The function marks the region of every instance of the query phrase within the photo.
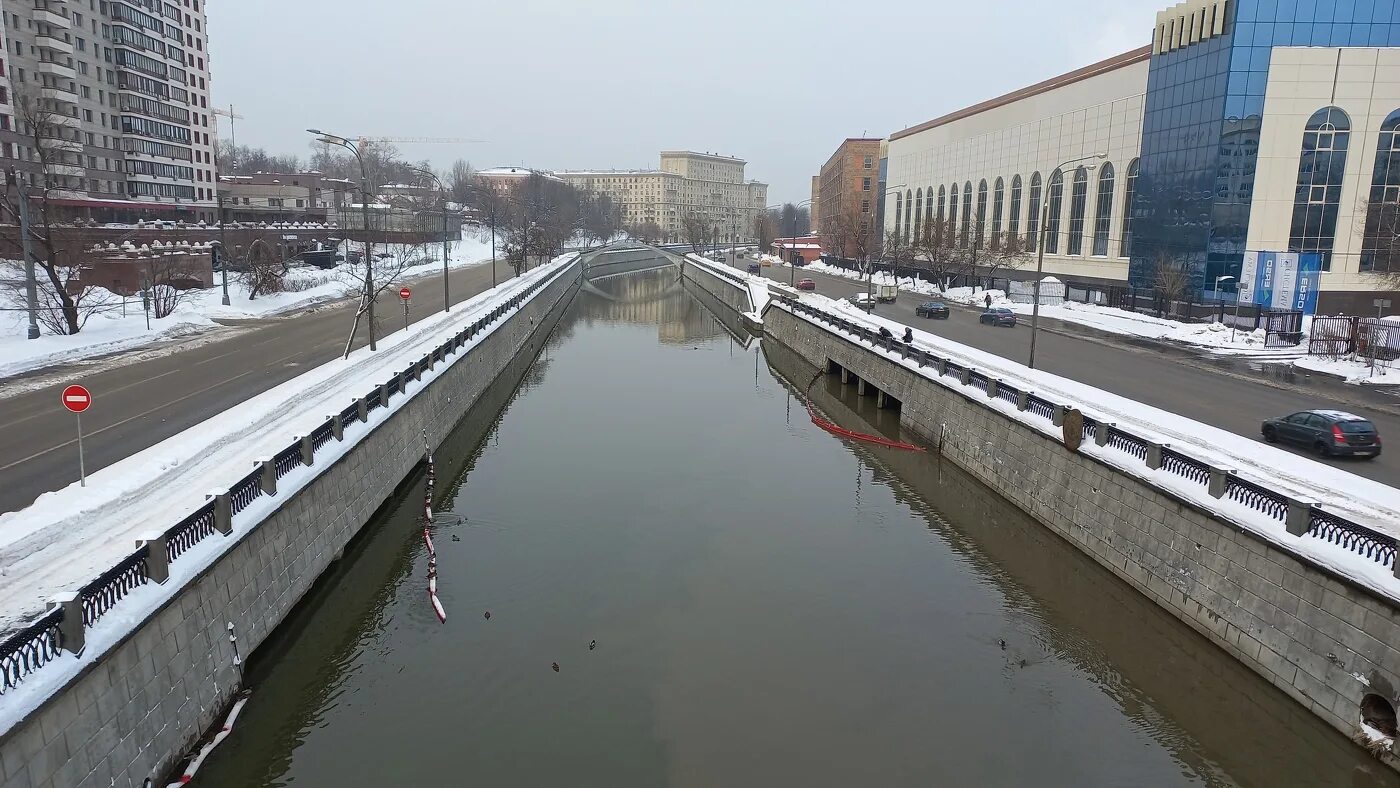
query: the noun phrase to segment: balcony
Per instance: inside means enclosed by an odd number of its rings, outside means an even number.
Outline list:
[[[47,99],[60,103],[76,105],[78,102],[78,97],[76,93],[63,88],[55,87],[40,87],[40,98]]]
[[[47,74],[65,79],[76,80],[77,76],[76,70],[72,67],[64,64],[48,60],[39,60],[35,65],[35,70],[42,74]]]
[[[67,15],[63,15],[56,12],[40,8],[35,8],[32,12],[32,19],[36,22],[41,22],[46,23],[56,28],[67,30],[71,28],[71,20]]]
[[[74,48],[73,44],[53,35],[41,35],[36,36],[35,43],[36,47],[71,56],[74,52]]]

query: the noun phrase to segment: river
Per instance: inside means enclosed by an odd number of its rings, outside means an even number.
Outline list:
[[[493,786],[938,786],[1397,785],[1400,781],[1346,739],[1042,527],[938,457],[849,442],[813,426],[801,400],[816,372],[782,348],[739,339],[667,271],[608,278],[580,295],[540,357],[504,379],[437,451],[438,589],[449,618],[439,624],[424,593],[428,557],[419,531],[424,480],[410,479],[291,617],[249,661],[245,681],[253,693],[235,728],[194,781],[198,787]],[[818,407],[842,427],[899,438],[898,416],[822,377],[809,390]]]

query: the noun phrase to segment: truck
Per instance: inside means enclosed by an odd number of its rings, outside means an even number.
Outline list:
[[[882,303],[892,303],[896,301],[898,290],[898,286],[891,284],[882,284],[876,286],[876,300]]]

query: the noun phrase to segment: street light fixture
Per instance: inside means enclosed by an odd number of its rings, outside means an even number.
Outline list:
[[[1033,307],[1029,355],[1027,365],[1031,369],[1035,369],[1035,357],[1041,289],[1041,280],[1043,276],[1043,268],[1046,227],[1050,205],[1048,186],[1046,192],[1047,197],[1043,204],[1039,227],[1037,231],[1037,261],[1036,276],[1033,286]],[[1052,177],[1055,172],[1061,172],[1061,184],[1064,179],[1063,171],[1066,166],[1082,161],[1106,159],[1108,154],[1104,152],[1066,160],[1052,170]],[[1097,168],[1097,163],[1084,168],[1091,171]]]
[[[361,186],[365,255],[364,297],[368,321],[368,339],[371,352],[376,351],[375,300],[373,273],[369,204],[370,198],[367,173],[360,148],[349,139],[317,129],[307,129],[308,133],[317,135],[319,142],[348,149],[354,154],[358,162],[361,174]],[[348,356],[354,332],[347,342],[345,355]]]
[[[450,311],[450,302],[448,276],[448,264],[449,246],[448,235],[449,231],[448,222],[448,190],[437,175],[430,170],[424,168],[412,167],[412,171],[418,174],[427,176],[435,183],[442,195],[443,233],[443,278],[444,312]],[[494,259],[491,264],[494,266]]]

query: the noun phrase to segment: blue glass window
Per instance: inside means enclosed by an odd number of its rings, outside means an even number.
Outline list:
[[[1028,248],[1033,251],[1039,247],[1039,231],[1042,209],[1041,203],[1042,195],[1042,185],[1040,173],[1036,172],[1031,176],[1029,191],[1029,207],[1027,215],[1027,236]]]
[[[1136,182],[1138,178],[1140,166],[1138,159],[1133,159],[1128,166],[1125,179],[1125,199],[1123,211],[1120,245],[1120,256],[1127,257],[1131,256],[1132,244],[1133,204],[1135,193]]]
[[[1360,271],[1400,272],[1400,108],[1388,116],[1382,124],[1378,137],[1372,181],[1367,201],[1360,265]]]
[[[1019,231],[1019,221],[1021,204],[1022,184],[1022,178],[1018,175],[1014,175],[1011,184],[1008,229],[1008,233],[1013,236],[1017,235]]]
[[[1072,184],[1069,225],[1069,237],[1067,253],[1071,255],[1081,255],[1083,251],[1083,241],[1085,217],[1087,198],[1088,178],[1087,169],[1081,166],[1075,171]]]
[[[1095,209],[1095,216],[1092,254],[1096,256],[1107,256],[1108,252],[1115,173],[1111,163],[1105,162],[1099,175],[1097,199]]]
[[[1322,254],[1323,270],[1329,270],[1340,203],[1350,130],[1349,118],[1340,108],[1328,107],[1316,112],[1309,120],[1303,135],[1289,244],[1289,250],[1295,252],[1318,252]]]
[[[1063,173],[1057,169],[1051,175],[1049,179],[1046,199],[1047,203],[1047,217],[1044,230],[1045,240],[1045,252],[1053,254],[1058,253],[1061,213],[1063,198]]]

